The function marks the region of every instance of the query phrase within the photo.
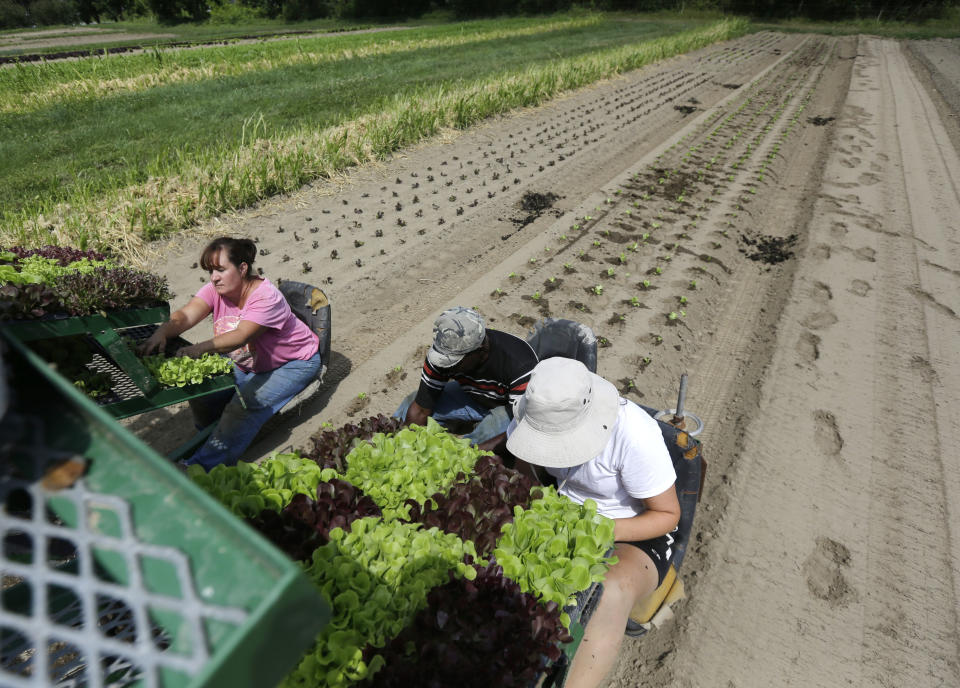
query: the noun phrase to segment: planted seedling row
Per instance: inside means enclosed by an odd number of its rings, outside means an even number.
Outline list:
[[[466,159],[450,158],[428,168],[413,170],[353,199],[341,197],[320,210],[320,217],[306,216],[302,227],[280,227],[257,236],[263,255],[281,251],[281,261],[292,263],[302,274],[321,279],[331,271],[324,267],[335,260],[354,265],[360,274],[374,274],[377,268],[391,260],[391,254],[405,244],[426,248],[431,241],[452,235],[461,223],[491,204],[502,204],[501,198],[517,199],[526,188],[548,178],[577,155],[612,135],[629,135],[630,124],[659,114],[676,102],[678,85],[685,84],[683,94],[715,77],[715,69],[708,76],[675,70],[655,74],[620,94],[581,105],[558,121],[547,118],[523,129],[508,133],[500,142],[480,146]],[[369,202],[379,194],[374,210]],[[616,112],[612,119],[604,115]]]
[[[700,322],[706,311],[715,310],[720,297],[719,291],[738,262],[734,233],[727,230],[723,216],[725,205],[741,197],[741,189],[755,173],[742,164],[730,170],[739,186],[723,177],[725,159],[717,125],[724,118],[718,111],[662,153],[655,165],[637,171],[623,187],[612,190],[603,205],[575,219],[542,256],[531,256],[524,270],[511,275],[492,293],[494,311],[526,325],[543,316],[568,317],[588,323],[601,337],[601,345],[613,345],[619,336],[633,337],[619,353],[640,374],[655,361],[665,341],[683,350],[684,343],[693,339],[689,318]],[[811,97],[829,56],[822,44],[811,43],[744,92],[741,100],[730,106],[726,124],[740,127],[743,150],[768,160],[768,175],[773,155],[783,157],[785,137]],[[635,379],[622,381],[621,392],[635,391]],[[562,285],[564,293],[576,297],[558,302],[556,294]],[[511,314],[505,308],[526,303]]]

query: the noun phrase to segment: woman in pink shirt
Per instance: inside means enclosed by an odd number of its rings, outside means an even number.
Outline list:
[[[256,246],[251,240],[222,237],[211,242],[202,253],[199,265],[210,274],[210,279],[185,306],[175,312],[140,348],[143,354],[164,350],[167,340],[188,330],[213,313],[213,338],[181,349],[178,354],[196,357],[208,352],[225,354],[234,360],[236,384],[244,403],[232,392],[204,397],[192,406],[198,427],[205,427],[219,417],[219,422],[204,445],[186,463],[198,463],[208,470],[219,464],[234,465],[265,422],[313,380],[321,369],[318,335],[294,315],[282,294],[270,281],[257,275],[252,267],[256,256]]]

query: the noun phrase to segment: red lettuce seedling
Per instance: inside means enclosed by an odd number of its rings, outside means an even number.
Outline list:
[[[572,638],[560,621],[560,610],[556,603],[540,604],[533,595],[522,592],[515,582],[503,576],[502,568],[493,563],[484,568],[476,566],[476,580],[454,580],[428,593],[428,606],[417,614],[413,622],[380,652],[386,663],[368,684],[376,688],[404,688],[417,685],[424,688],[525,687],[532,685],[543,667],[545,659],[554,661],[560,657],[559,643],[571,642]],[[367,655],[373,655],[377,650],[367,647]]]
[[[395,432],[400,428],[401,422],[397,419],[380,414],[363,419],[357,424],[347,424],[337,429],[327,430],[311,437],[313,448],[303,453],[304,457],[311,458],[324,468],[333,468],[342,474],[347,468],[344,459],[354,446],[355,440],[367,440],[379,433],[389,434]]]
[[[65,275],[58,280],[56,285],[66,312],[72,315],[84,315],[104,310],[113,310],[148,307],[164,303],[172,298],[165,278],[148,272],[125,267],[105,268],[87,274],[75,273]]]
[[[248,519],[248,523],[294,560],[307,561],[311,559],[314,550],[328,543],[330,530],[338,527],[347,530],[353,521],[370,516],[382,516],[381,511],[371,498],[349,483],[338,479],[320,483],[317,487],[317,497],[315,501],[303,494],[296,494],[291,501],[280,513],[265,508],[257,518]]]
[[[426,527],[437,527],[444,531],[473,541],[478,555],[485,556],[494,549],[502,526],[513,519],[514,507],[528,508],[531,498],[531,482],[528,477],[504,466],[497,456],[485,455],[477,459],[473,476],[468,477],[461,473],[457,477],[457,481],[446,494],[436,493],[422,505],[413,500],[406,500],[410,508],[409,521],[422,523]]]
[[[56,276],[51,283],[32,283],[16,284],[11,281],[0,288],[0,320],[39,318],[47,315],[65,313],[72,316],[85,315],[103,311],[148,307],[163,304],[172,298],[165,278],[140,270],[124,267],[106,267],[101,265],[86,273],[70,272]],[[90,258],[87,254],[71,249],[63,249],[68,252],[44,256],[39,251],[35,254],[70,263],[70,258]]]
[[[48,245],[37,248],[31,248],[20,246],[15,246],[8,248],[0,248],[0,254],[7,252],[13,254],[20,260],[33,256],[55,259],[60,266],[66,266],[83,259],[88,259],[92,261],[101,261],[106,259],[105,255],[92,250],[82,250],[71,247]]]
[[[0,286],[0,320],[15,320],[41,318],[49,313],[62,312],[59,296],[55,290],[45,284],[13,284],[9,283]]]

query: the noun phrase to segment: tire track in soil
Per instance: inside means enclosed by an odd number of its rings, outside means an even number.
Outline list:
[[[916,84],[897,43],[862,37],[844,113],[837,123],[839,145],[829,161],[791,296],[785,308],[773,360],[763,383],[758,413],[748,427],[737,474],[712,558],[723,563],[702,579],[686,611],[687,623],[667,666],[676,686],[745,686],[790,685],[937,686],[960,684],[957,608],[957,475],[946,466],[960,414],[956,353],[960,348],[960,329],[948,313],[911,295],[918,288],[956,306],[956,217],[960,216],[956,180],[960,164],[925,93]],[[813,337],[804,319],[825,312],[837,320],[816,330],[818,357],[798,357],[795,342]],[[863,187],[861,172],[865,166],[878,171],[880,182]],[[843,146],[860,149],[857,163],[844,165]],[[856,260],[854,250],[870,248],[874,261]],[[932,256],[949,270],[931,269]]]
[[[698,679],[685,678],[684,653],[701,654],[684,640],[704,612],[698,587],[710,578],[717,565],[730,566],[737,562],[717,554],[715,540],[722,531],[731,499],[736,500],[736,487],[742,479],[741,455],[746,434],[761,405],[761,382],[766,376],[770,359],[782,339],[778,334],[782,311],[793,283],[796,259],[772,266],[741,260],[735,270],[735,278],[726,288],[719,313],[714,317],[705,353],[686,367],[691,373],[691,409],[704,419],[706,428],[702,437],[709,466],[704,492],[697,517],[697,532],[682,569],[690,599],[676,609],[676,623],[628,644],[635,645],[633,658],[622,652],[617,676],[610,681],[609,686],[716,685],[709,677],[709,659],[702,658]],[[754,200],[742,228],[759,228],[778,237],[800,234],[799,256],[808,246],[806,230],[813,213],[823,165],[833,141],[832,129],[809,126],[787,153],[780,179],[769,190],[769,201]],[[823,72],[822,82],[807,110],[817,115],[838,117],[850,81],[851,62],[837,57],[856,53],[853,39],[833,43],[833,55]],[[794,351],[802,341],[809,351],[804,361],[809,366],[819,357],[819,338],[811,332],[790,342]],[[734,207],[744,188],[741,183],[726,199],[727,207]],[[643,672],[638,684],[628,669]],[[817,288],[817,296],[822,299],[823,289]]]

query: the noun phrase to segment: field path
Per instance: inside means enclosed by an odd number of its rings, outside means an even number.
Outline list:
[[[217,221],[162,248],[154,268],[170,277],[179,306],[206,280],[194,264],[205,237],[228,233],[256,238],[265,275],[320,283],[332,298],[334,343],[328,383],[319,394],[282,418],[248,452],[249,460],[308,442],[323,420],[337,424],[394,408],[415,387],[434,317],[450,304],[477,305],[493,327],[523,335],[541,316],[569,317],[587,323],[603,338],[598,370],[630,398],[658,408],[672,405],[679,373],[690,373],[689,408],[707,421],[702,438],[710,465],[683,573],[688,595],[671,622],[640,639],[626,639],[609,686],[758,687],[762,686],[960,686],[960,467],[955,453],[960,422],[960,171],[955,103],[929,86],[960,77],[931,60],[910,62],[901,42],[763,33],[703,49],[573,93],[543,106],[428,142],[381,165]],[[189,413],[174,406],[128,424],[161,451],[190,435]],[[551,207],[531,211],[531,193]]]
[[[726,512],[718,530],[709,577],[700,578],[684,615],[683,630],[662,669],[681,686],[939,686],[960,685],[960,588],[960,480],[955,449],[960,428],[960,250],[957,231],[960,214],[960,164],[928,95],[919,87],[897,42],[862,38],[842,118],[837,123],[838,144],[829,157],[791,296],[782,315],[774,357],[764,379],[758,412],[749,422]],[[661,672],[645,679],[643,685],[663,685]]]

